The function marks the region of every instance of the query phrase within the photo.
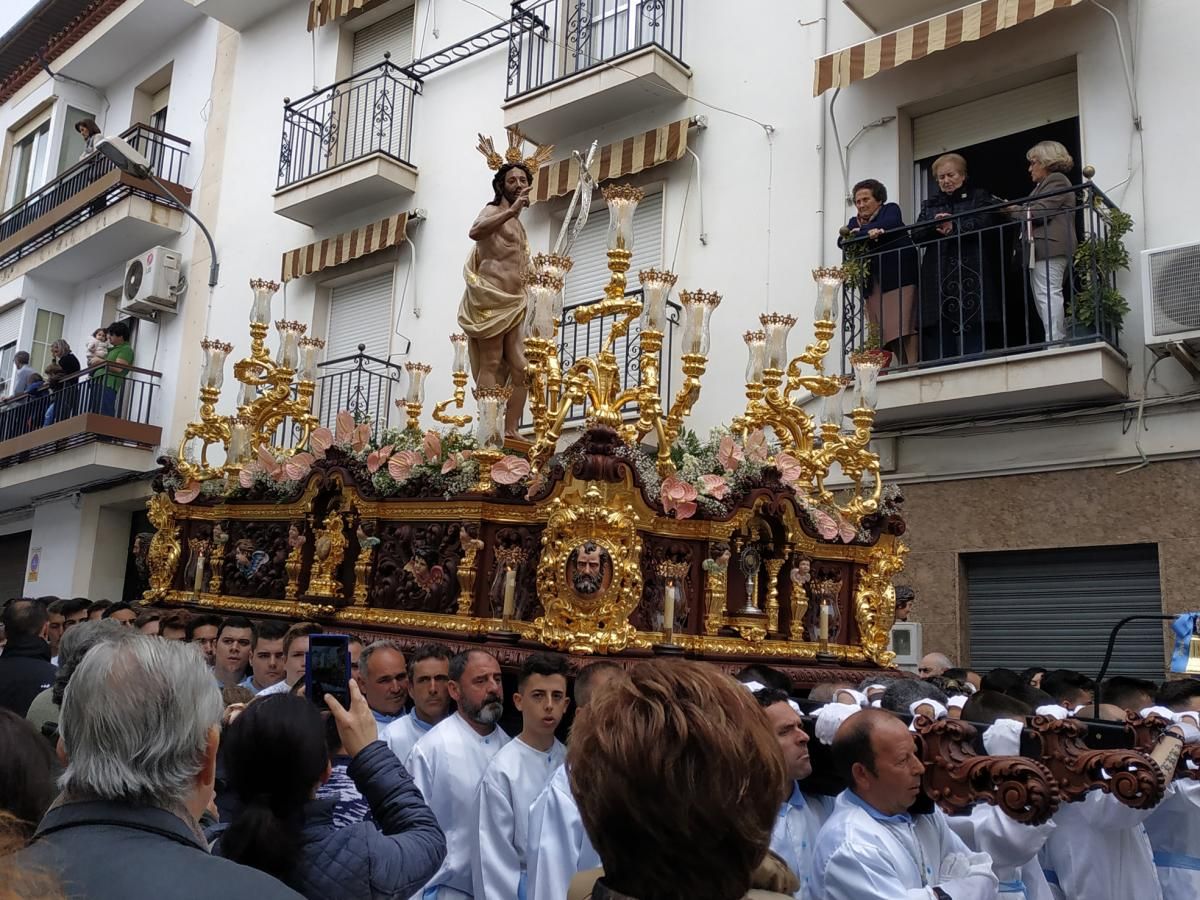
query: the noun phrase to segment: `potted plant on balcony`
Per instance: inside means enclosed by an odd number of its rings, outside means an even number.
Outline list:
[[[1090,235],[1077,246],[1074,256],[1074,270],[1077,274],[1076,284],[1068,310],[1072,337],[1098,336],[1114,339],[1121,330],[1124,317],[1129,311],[1129,305],[1114,282],[1117,272],[1130,269],[1130,256],[1123,239],[1132,229],[1133,221],[1130,215],[1118,209],[1102,209],[1097,210],[1108,226],[1103,235]]]
[[[876,362],[881,373],[886,372],[893,358],[892,352],[881,348],[879,327],[873,323],[868,323],[866,333],[861,347],[851,352],[850,357],[851,364],[866,362]]]

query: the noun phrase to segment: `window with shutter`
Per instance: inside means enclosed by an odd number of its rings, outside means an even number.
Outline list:
[[[367,416],[379,423],[394,424],[396,412],[391,406],[398,387],[395,370],[386,365],[390,352],[393,281],[393,274],[389,272],[335,288],[331,291],[326,339],[325,359],[331,363],[342,360],[338,365],[323,365],[314,410],[322,423],[331,427],[338,412],[344,410]],[[372,359],[359,361],[357,357],[359,344],[365,345],[364,354]]]
[[[408,79],[391,69],[383,76],[378,68],[362,77],[343,84],[337,103],[341,125],[341,137],[346,146],[342,150],[344,161],[351,161],[375,152],[382,152],[402,161],[407,157],[407,133],[414,93],[404,87]],[[353,74],[363,73],[384,62],[386,52],[391,63],[401,67],[412,61],[413,45],[413,8],[408,8],[354,33],[351,69]]]
[[[383,62],[385,52],[390,52],[390,61],[402,67],[412,61],[413,41],[413,7],[409,8],[355,32],[351,72],[357,73]]]

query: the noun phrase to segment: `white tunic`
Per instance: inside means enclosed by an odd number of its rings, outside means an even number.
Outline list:
[[[792,794],[780,808],[772,834],[769,848],[783,859],[800,880],[800,887],[794,896],[799,900],[815,900],[813,889],[813,855],[818,833],[832,811],[834,800],[830,797],[803,794],[795,785]]]
[[[1151,847],[1143,824],[1153,811],[1131,809],[1109,794],[1094,789],[1082,801],[1062,804],[1055,818],[1056,826],[1042,851],[1042,861],[1049,883],[1057,886],[1066,900],[1162,900],[1153,860]]]
[[[407,760],[413,748],[419,739],[429,732],[434,726],[419,718],[414,710],[379,730],[379,738],[387,743],[389,747],[401,762]]]
[[[588,837],[570,788],[567,769],[564,764],[555,771],[549,782],[531,807],[527,851],[527,877],[526,892],[528,900],[564,900],[571,881],[578,872],[599,867],[601,862]]]
[[[913,817],[906,814],[887,816],[871,808],[848,789],[838,796],[833,812],[819,834],[814,861],[814,895],[822,900],[935,900],[931,886],[945,884],[955,900],[997,900],[997,881],[991,870],[991,860],[984,854],[972,853],[949,828],[941,811]]]
[[[947,816],[947,824],[970,849],[986,853],[992,858],[993,871],[999,880],[1001,900],[1054,900],[1037,856],[1056,826],[1053,820],[1039,826],[1025,825],[1013,819],[996,806],[979,802],[968,815]]]
[[[421,896],[426,898],[472,897],[471,852],[478,830],[475,801],[480,781],[490,761],[509,738],[498,726],[486,737],[479,735],[457,712],[432,728],[413,748],[406,766],[446,836],[447,854],[441,866],[426,885]]]
[[[530,808],[565,757],[565,747],[556,739],[550,751],[539,751],[518,738],[507,744],[494,756],[481,781],[477,797],[478,821],[478,838],[472,849],[472,873],[475,896],[489,900],[525,900],[526,862]]]
[[[1173,781],[1173,790],[1145,821],[1145,828],[1150,841],[1164,900],[1193,900],[1200,897],[1200,782],[1187,779]]]

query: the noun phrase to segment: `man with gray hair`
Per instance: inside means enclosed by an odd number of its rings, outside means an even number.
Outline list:
[[[382,639],[370,644],[362,650],[359,660],[359,680],[365,697],[378,725],[381,729],[393,723],[404,714],[407,701],[409,684],[406,658],[402,647],[396,640]]]
[[[116,642],[102,642],[90,650],[75,671],[63,697],[60,720],[59,756],[66,767],[59,783],[63,794],[41,822],[29,847],[17,855],[19,867],[53,872],[73,898],[142,897],[220,897],[225,900],[293,900],[301,896],[262,872],[210,855],[197,821],[212,802],[222,702],[212,676],[195,647],[135,634]]]

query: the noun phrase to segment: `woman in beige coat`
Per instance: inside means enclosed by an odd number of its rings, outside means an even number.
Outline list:
[[[1074,210],[1077,204],[1077,197],[1066,174],[1073,169],[1074,162],[1066,148],[1058,141],[1041,141],[1027,152],[1028,169],[1035,186],[1028,199],[1005,210],[1011,217],[1022,222],[1022,249],[1025,264],[1029,270],[1034,302],[1045,331],[1045,342],[1060,341],[1066,338],[1065,319],[1064,278],[1077,245]]]

